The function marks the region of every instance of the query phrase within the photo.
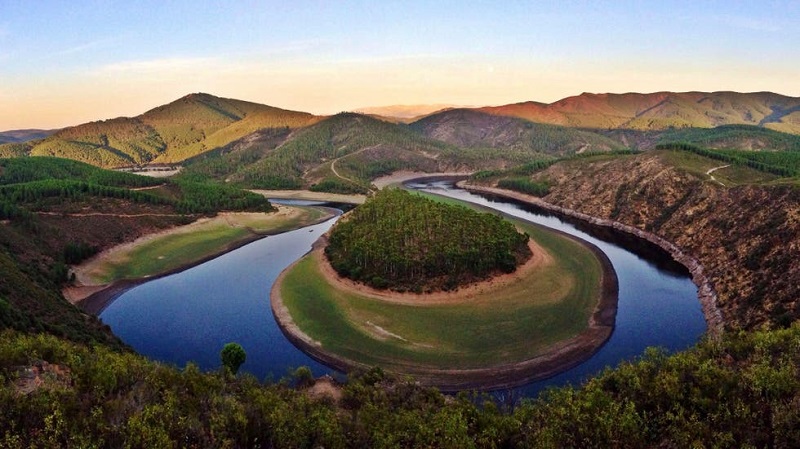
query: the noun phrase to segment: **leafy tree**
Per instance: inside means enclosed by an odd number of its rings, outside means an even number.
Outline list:
[[[246,354],[243,348],[237,343],[230,342],[224,346],[221,352],[221,360],[223,365],[231,374],[235,375],[238,371],[240,367],[246,360]]]
[[[305,366],[300,366],[294,371],[293,376],[295,383],[298,387],[304,387],[311,386],[314,382],[314,377],[312,372],[309,367]]]

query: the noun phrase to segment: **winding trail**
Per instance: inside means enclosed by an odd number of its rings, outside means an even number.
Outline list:
[[[337,171],[335,166],[338,161],[342,159],[347,157],[356,155],[375,147],[373,146],[369,147],[366,147],[351,153],[346,154],[339,157],[331,161],[330,167],[335,176],[339,177],[341,179],[354,184],[360,184],[352,179],[342,175]],[[369,192],[371,193],[375,193],[370,187]]]
[[[715,178],[712,173],[720,169],[726,168],[730,166],[730,164],[727,164],[709,169],[706,173],[710,178],[710,180],[719,184],[722,186],[725,186],[725,184]]]

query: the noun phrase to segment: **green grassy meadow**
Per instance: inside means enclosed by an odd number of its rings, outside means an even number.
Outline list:
[[[368,365],[407,369],[409,365],[443,369],[454,368],[461,369],[493,366],[526,360],[542,353],[553,344],[577,335],[587,327],[588,320],[599,298],[602,273],[602,266],[593,254],[579,243],[536,226],[517,222],[518,226],[528,233],[553,257],[554,263],[539,267],[533,274],[515,282],[469,296],[462,301],[430,304],[409,305],[389,302],[338,290],[325,281],[313,256],[306,256],[286,274],[280,293],[294,321],[307,335],[320,342],[325,350]]]
[[[283,216],[276,214],[241,214],[220,216],[201,224],[190,225],[178,231],[161,235],[111,257],[98,261],[96,266],[89,269],[91,279],[95,282],[103,284],[123,279],[137,279],[165,273],[194,263],[205,258],[219,254],[240,243],[260,235],[280,233],[299,228],[318,221],[328,215],[327,211],[312,207],[291,207],[295,211],[292,215]]]

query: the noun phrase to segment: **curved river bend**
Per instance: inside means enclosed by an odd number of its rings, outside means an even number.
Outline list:
[[[179,273],[145,283],[125,292],[107,306],[100,316],[120,338],[140,353],[154,359],[182,366],[191,361],[203,369],[215,369],[220,366],[219,352],[224,344],[231,341],[240,342],[247,354],[247,361],[241,368],[261,378],[278,379],[300,365],[310,366],[315,375],[336,374],[294,347],[282,334],[271,313],[269,295],[272,284],[282,270],[309,251],[314,241],[331,227],[336,219],[326,222],[259,240],[205,263]],[[575,384],[607,367],[637,357],[649,346],[659,346],[673,352],[694,345],[706,329],[695,286],[685,270],[676,270],[664,253],[650,251],[648,256],[638,256],[614,242],[614,236],[595,237],[555,217],[532,211],[509,200],[494,200],[452,187],[452,182],[431,181],[407,184],[412,188],[419,189],[476,203],[537,223],[575,235],[597,245],[610,259],[619,279],[619,299],[615,330],[608,342],[589,360],[557,376],[522,387],[518,391],[524,395],[534,395],[544,388],[569,383]],[[294,204],[320,204],[311,202],[294,202]]]

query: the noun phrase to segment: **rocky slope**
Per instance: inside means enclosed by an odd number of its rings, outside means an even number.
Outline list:
[[[718,294],[719,305],[728,329],[788,325],[800,317],[800,222],[800,189],[789,186],[754,186],[723,187],[703,177],[685,172],[666,162],[664,153],[655,152],[633,156],[572,161],[556,164],[532,177],[541,180],[548,180],[552,185],[550,193],[544,199],[548,202],[594,216],[618,221],[653,233],[670,241],[700,261]]]

